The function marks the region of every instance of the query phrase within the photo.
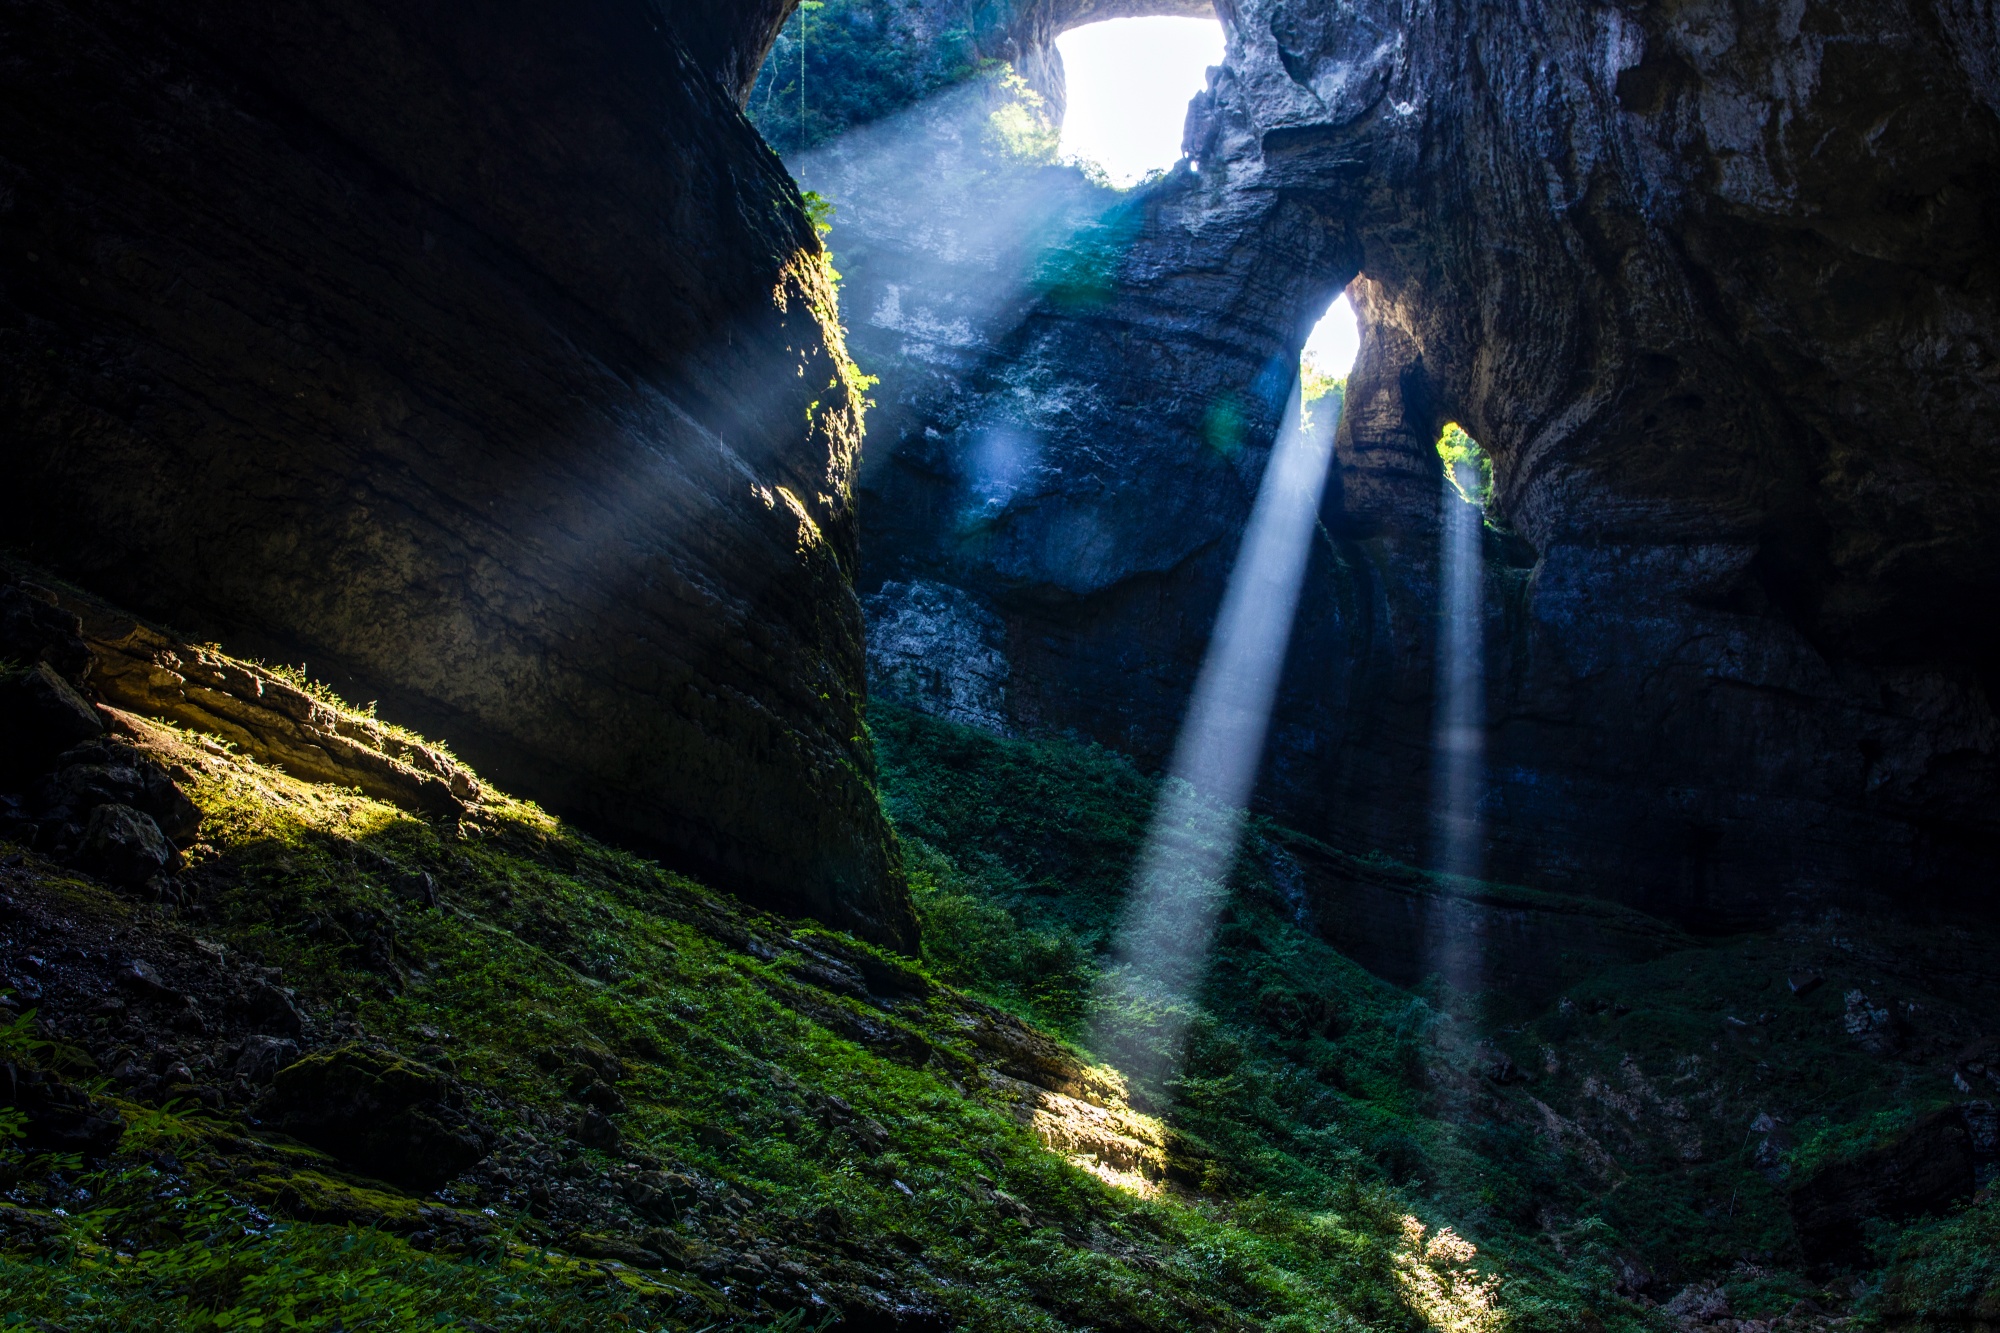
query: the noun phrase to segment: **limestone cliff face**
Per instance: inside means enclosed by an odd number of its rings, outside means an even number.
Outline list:
[[[1194,120],[1203,169],[1280,191],[1323,191],[1362,238],[1360,303],[1376,336],[1358,375],[1342,455],[1346,513],[1405,543],[1437,489],[1426,443],[1455,417],[1495,453],[1499,513],[1532,546],[1533,562],[1494,580],[1490,601],[1488,820],[1496,869],[1546,880],[1598,879],[1704,922],[1722,923],[1852,888],[1979,887],[1996,855],[1995,638],[1963,623],[2000,577],[2000,458],[1993,451],[2000,183],[1991,18],[1953,4],[1822,1],[1750,12],[1725,4],[1358,7],[1341,21],[1293,4],[1235,6],[1230,67]],[[1411,625],[1423,602],[1384,580]]]
[[[141,611],[310,668],[457,744],[468,759],[556,809],[759,897],[906,947],[913,931],[864,736],[851,484],[861,425],[819,248],[791,183],[734,104],[781,14],[603,0],[571,5],[101,3],[97,0],[7,0],[0,16],[0,429],[7,439],[6,542],[20,554]]]
[[[1365,326],[1329,497],[1268,758],[1267,799],[1290,819],[1351,845],[1428,855],[1441,473],[1433,443],[1457,419],[1494,454],[1498,486],[1487,545],[1485,863],[1493,875],[1602,893],[1717,927],[1862,890],[1978,893],[2000,846],[1995,632],[1981,612],[2000,576],[2000,362],[2000,141],[1993,18],[1977,5],[1812,0],[1750,14],[1726,3],[1468,5],[1244,0],[1220,5],[1230,52],[1188,118],[1190,164],[1134,196],[1051,208],[1029,276],[954,339],[946,312],[995,287],[992,263],[936,219],[898,229],[870,221],[860,172],[833,147],[809,160],[856,225],[844,237],[858,342],[891,410],[867,477],[866,587],[947,581],[999,616],[1009,724],[1076,729],[1155,758],[1169,746],[1305,328],[1347,286]],[[948,344],[963,373],[941,387],[934,369]]]
[[[740,102],[747,97],[780,29],[795,7],[796,0],[746,0],[742,3],[720,4],[715,0],[660,0],[660,7],[672,29],[696,64],[710,73]]]

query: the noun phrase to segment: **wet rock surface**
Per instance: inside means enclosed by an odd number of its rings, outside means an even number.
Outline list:
[[[738,110],[743,61],[759,59],[784,5],[745,9],[603,0],[570,9],[158,4],[136,13],[94,0],[22,0],[0,11],[0,43],[18,57],[0,83],[0,361],[8,387],[0,411],[17,471],[3,508],[12,550],[137,610],[281,662],[305,660],[351,695],[439,735],[513,789],[742,891],[907,947],[912,929],[861,737],[862,650],[849,491],[861,430],[816,239],[793,186]],[[145,691],[195,694],[214,683],[158,657],[171,643],[137,645]],[[46,618],[9,594],[0,632]]]

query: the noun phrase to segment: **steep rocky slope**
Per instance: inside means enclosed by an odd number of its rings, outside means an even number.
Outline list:
[[[0,10],[0,428],[8,435],[7,544],[83,585],[238,649],[298,661],[455,741],[470,760],[556,809],[743,890],[908,947],[911,926],[861,727],[861,626],[850,583],[856,557],[850,489],[862,423],[822,254],[791,182],[735,106],[784,9],[678,4],[670,27],[643,0],[595,0],[582,6],[111,3],[17,0]]]
[[[294,693],[310,699],[322,735],[363,737],[383,726],[326,693],[207,649],[202,672],[269,682],[263,711],[209,687],[168,718],[71,699],[68,735],[0,776],[0,1319],[47,1329],[695,1330],[1459,1329],[1460,1333],[1832,1333],[1853,1313],[1912,1327],[1982,1319],[2000,1296],[1992,1088],[2000,1085],[1992,932],[1923,931],[1833,912],[1773,935],[1702,944],[1627,910],[1482,885],[1496,924],[1539,911],[1589,915],[1612,929],[1552,960],[1560,988],[1482,1020],[1433,987],[1411,992],[1374,978],[1318,938],[1315,917],[1344,911],[1341,877],[1473,914],[1464,889],[1379,857],[1356,860],[1256,821],[1174,1078],[1135,1087],[1073,1046],[1158,788],[1126,759],[1096,746],[1005,739],[893,708],[878,715],[886,796],[913,855],[926,956],[913,962],[824,927],[770,915],[595,841],[466,773],[448,812],[291,775],[251,755],[295,752]],[[0,678],[0,717],[19,722],[21,678],[118,662],[71,639],[33,672]],[[1150,1039],[1156,1009],[1098,1012],[1116,1042]],[[113,856],[108,831],[151,828],[152,864]],[[434,748],[401,732],[405,757]]]
[[[1976,6],[1822,1],[1745,15],[1727,4],[1311,5],[1262,0],[1219,6],[1229,53],[1189,112],[1186,164],[1123,198],[1017,165],[1034,203],[995,222],[977,169],[898,193],[871,188],[865,131],[793,161],[843,211],[832,242],[848,264],[855,341],[886,405],[866,476],[865,590],[878,600],[892,666],[934,653],[968,663],[999,726],[1077,730],[1156,762],[1169,747],[1305,329],[1345,287],[1365,332],[1267,765],[1271,808],[1342,845],[1428,859],[1438,587],[1441,428],[1457,419],[1491,452],[1497,480],[1485,545],[1485,857],[1497,875],[1618,897],[1708,929],[1888,888],[1982,903],[1997,851],[1993,640],[1967,612],[1991,597],[2000,479],[1993,471],[1996,161],[1992,18]],[[929,143],[935,98],[876,137]],[[988,234],[1018,220],[1011,252]]]

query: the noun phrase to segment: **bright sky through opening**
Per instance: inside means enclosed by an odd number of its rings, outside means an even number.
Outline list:
[[[1358,352],[1359,341],[1356,316],[1344,293],[1332,305],[1311,332],[1302,350],[1302,360],[1310,363],[1321,374],[1343,379],[1347,375]]]
[[[1220,23],[1212,20],[1164,17],[1107,20],[1061,33],[1055,42],[1064,62],[1067,102],[1061,137],[1061,154],[1098,163],[1117,186],[1131,186],[1151,171],[1169,168],[1179,159],[1188,101],[1206,86],[1206,69],[1221,62],[1225,47]]]

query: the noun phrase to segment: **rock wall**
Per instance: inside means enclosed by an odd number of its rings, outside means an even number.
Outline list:
[[[1190,110],[1183,167],[1133,196],[1090,198],[1082,181],[1047,188],[1016,250],[979,242],[1002,215],[954,178],[935,190],[872,190],[866,143],[836,143],[793,164],[840,206],[857,345],[888,410],[864,480],[864,587],[943,580],[973,596],[1002,620],[1010,726],[1078,731],[1156,760],[1170,745],[1304,333],[1340,289],[1350,291],[1365,332],[1261,789],[1276,813],[1340,845],[1430,859],[1439,518],[1447,497],[1433,443],[1457,419],[1493,454],[1497,480],[1486,545],[1484,868],[1494,876],[1614,897],[1707,929],[1730,928],[1861,892],[1984,905],[2000,852],[1994,685],[2000,650],[1982,607],[2000,576],[2000,452],[1994,449],[2000,138],[1991,15],[1941,0],[1812,0],[1753,14],[1715,3],[1490,5],[1244,0],[1221,5],[1229,55]]]
[[[1407,534],[1438,492],[1426,442],[1457,418],[1495,455],[1499,515],[1533,550],[1516,575],[1496,538],[1488,628],[1489,774],[1483,801],[1496,870],[1546,883],[1596,883],[1701,924],[1724,926],[1861,887],[1904,896],[1923,887],[1982,900],[1996,853],[1993,638],[1946,628],[2000,573],[2000,473],[1992,449],[1999,264],[1988,243],[2000,195],[1990,42],[1956,6],[1822,1],[1749,15],[1723,4],[1359,8],[1345,21],[1288,4],[1238,7],[1230,66],[1192,122],[1203,172],[1258,179],[1267,188],[1329,190],[1364,240],[1358,303],[1372,332],[1342,453],[1348,514]],[[1422,587],[1400,590],[1408,626],[1426,605]]]
[[[893,842],[876,804],[865,732],[851,483],[862,427],[820,248],[790,180],[734,104],[782,9],[591,0],[579,5],[279,4],[5,0],[0,23],[0,430],[8,441],[4,539],[17,553],[143,613],[293,662],[454,743],[476,766],[564,814],[757,897],[907,948],[914,933]]]

